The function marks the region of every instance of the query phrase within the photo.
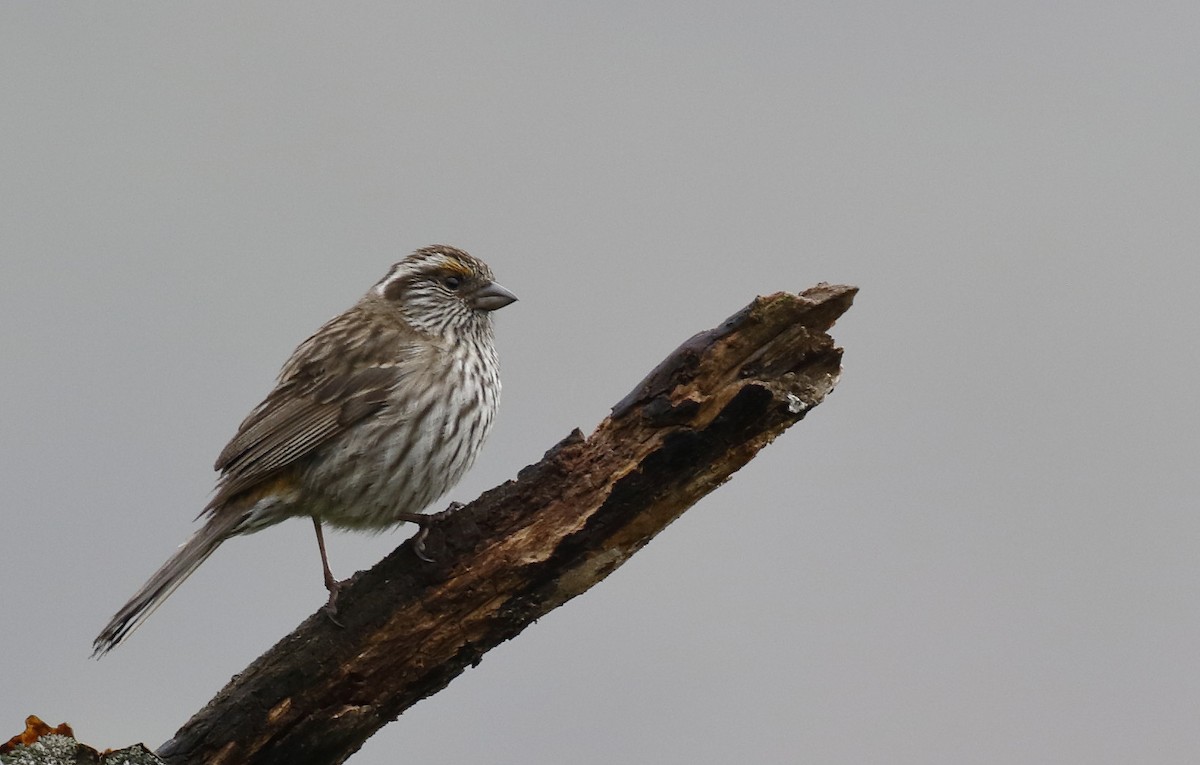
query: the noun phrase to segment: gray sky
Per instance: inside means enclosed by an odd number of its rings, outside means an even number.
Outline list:
[[[521,301],[497,316],[506,391],[496,428],[475,469],[451,496],[464,500],[509,477],[576,425],[587,431],[675,344],[762,294],[829,281],[860,285],[859,302],[833,332],[846,351],[843,383],[823,405],[594,591],[554,612],[372,739],[353,763],[1059,763],[1194,762],[1200,759],[1200,602],[1196,395],[1200,224],[1200,7],[1195,3],[382,3],[40,3],[0,5],[0,457],[3,518],[0,738],[18,732],[27,713],[69,723],[99,747],[161,742],[243,667],[325,601],[310,524],[295,521],[225,545],[124,645],[99,664],[86,658],[101,625],[187,535],[213,484],[212,461],[296,344],[418,246],[445,241],[483,257]],[[371,565],[409,533],[333,536],[330,555],[340,577]]]

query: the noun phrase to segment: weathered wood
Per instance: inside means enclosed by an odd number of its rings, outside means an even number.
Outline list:
[[[492,647],[516,635],[536,619],[602,580],[701,497],[722,483],[768,443],[822,401],[838,382],[841,353],[826,332],[851,304],[857,288],[822,284],[799,295],[780,293],[754,301],[717,328],[694,336],[668,357],[586,438],[577,430],[511,480],[434,524],[425,546],[433,564],[418,559],[407,542],[369,571],[359,573],[340,593],[339,628],[318,612],[233,680],[157,753],[170,763],[341,763],[372,734],[419,700],[440,690]]]

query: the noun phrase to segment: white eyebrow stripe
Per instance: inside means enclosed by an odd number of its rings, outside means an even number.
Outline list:
[[[459,257],[439,250],[423,250],[416,253],[405,260],[394,264],[390,272],[373,287],[372,292],[380,296],[384,296],[389,286],[397,281],[419,273],[429,267],[450,271],[460,275],[464,278],[470,278],[476,274],[470,266],[462,262]]]
[[[410,272],[404,262],[394,264],[390,272],[374,287],[374,292],[380,296],[384,295],[389,285],[402,278]]]

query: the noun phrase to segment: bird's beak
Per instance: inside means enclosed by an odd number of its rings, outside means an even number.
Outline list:
[[[518,300],[514,294],[502,286],[494,282],[490,282],[476,291],[472,297],[471,301],[474,308],[485,311],[493,311],[504,307]]]

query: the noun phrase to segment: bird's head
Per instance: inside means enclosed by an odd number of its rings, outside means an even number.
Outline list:
[[[370,294],[398,310],[407,322],[416,329],[440,336],[458,335],[487,329],[490,325],[490,313],[517,300],[515,295],[494,281],[491,269],[482,261],[461,250],[445,245],[432,245],[418,250],[393,266],[385,277],[373,287]]]

